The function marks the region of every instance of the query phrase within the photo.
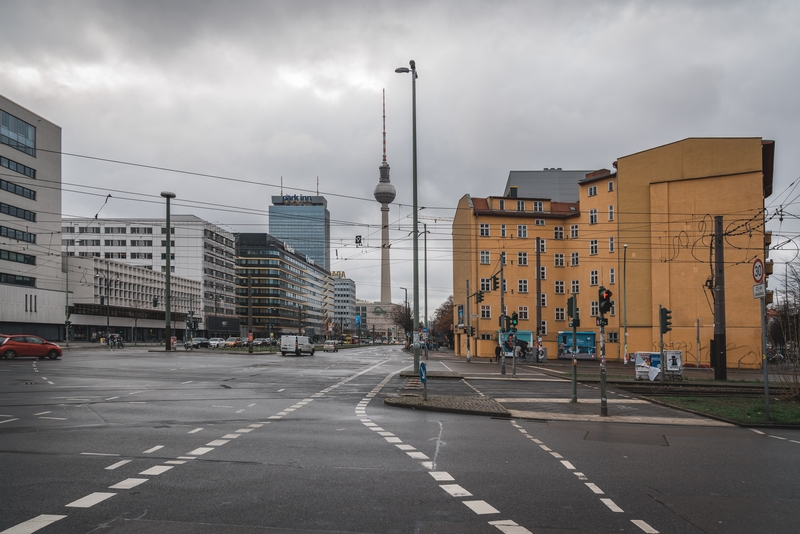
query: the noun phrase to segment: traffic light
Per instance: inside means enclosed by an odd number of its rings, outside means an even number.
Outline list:
[[[503,330],[506,332],[511,331],[511,318],[507,315],[503,317],[504,321],[504,326]]]
[[[667,332],[672,330],[671,326],[672,324],[671,320],[672,318],[671,314],[671,310],[664,308],[660,308],[660,328],[661,334],[666,334]]]
[[[476,303],[479,303],[483,301],[484,299],[484,295],[483,291],[478,291],[476,294]]]
[[[518,323],[518,316],[517,312],[513,312],[511,318],[511,324],[514,331],[516,331]]]
[[[567,311],[568,315],[571,319],[575,317],[575,297],[573,296],[574,297],[569,297],[567,301]]]
[[[475,328],[474,326],[470,326],[470,335],[471,337],[475,337]]]
[[[608,290],[601,286],[599,289],[599,311],[601,315],[602,315],[611,311],[612,305],[611,296],[612,298],[612,291]]]
[[[158,305],[158,297],[153,297],[153,306],[155,309]]]
[[[499,279],[498,275],[493,275],[492,278],[492,290],[496,292],[499,288]]]
[[[194,330],[198,330],[198,328],[199,322],[197,318],[194,318],[193,321],[192,329]]]

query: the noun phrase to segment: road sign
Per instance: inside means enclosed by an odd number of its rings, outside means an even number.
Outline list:
[[[420,362],[419,368],[419,372],[420,380],[423,384],[426,383],[427,374],[426,369],[426,365],[424,362]]]
[[[766,294],[765,284],[761,283],[753,285],[753,298],[756,299],[765,298]]]
[[[761,284],[763,280],[764,276],[764,266],[763,262],[760,258],[756,258],[753,262],[752,271],[754,280],[756,284]]]
[[[599,326],[607,326],[608,324],[608,319],[604,318],[597,318],[596,321],[596,325]]]

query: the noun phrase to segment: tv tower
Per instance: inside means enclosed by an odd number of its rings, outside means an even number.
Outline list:
[[[396,191],[394,187],[390,182],[390,168],[387,162],[386,153],[385,99],[385,88],[383,91],[383,156],[382,163],[379,168],[379,182],[374,191],[374,197],[381,205],[381,219],[382,223],[381,240],[382,245],[381,258],[381,295],[380,302],[384,304],[392,303],[391,286],[390,261],[389,226],[389,204],[395,199]]]

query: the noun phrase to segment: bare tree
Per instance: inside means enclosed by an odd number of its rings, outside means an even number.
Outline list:
[[[452,336],[454,321],[453,317],[454,307],[454,300],[451,294],[440,306],[434,313],[432,324],[432,329],[433,335],[440,336],[440,335],[450,340]]]
[[[410,308],[405,306],[394,305],[389,313],[390,318],[394,324],[403,329],[404,332],[412,332],[413,328],[413,321]]]

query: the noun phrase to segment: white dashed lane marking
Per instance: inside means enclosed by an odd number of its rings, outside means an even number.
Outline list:
[[[455,497],[469,497],[473,495],[471,493],[459,485],[457,484],[447,484],[445,485],[440,485],[440,489],[441,488],[452,496]]]
[[[3,531],[0,534],[31,534],[59,520],[68,517],[65,515],[57,515],[43,514]]]
[[[476,500],[472,501],[461,501],[474,512],[479,515],[494,514],[500,513],[498,510],[483,500]]]
[[[511,520],[502,520],[498,521],[490,521],[489,524],[495,526],[499,530],[505,534],[533,534],[529,530],[519,525]]]
[[[126,464],[131,462],[131,460],[124,460],[117,462],[105,468],[107,470],[113,470]]]
[[[641,520],[631,520],[632,523],[638,527],[647,534],[659,534],[659,531],[653,528],[647,523]]]
[[[156,476],[162,474],[167,471],[171,470],[174,467],[170,465],[158,465],[160,466],[155,466],[148,469],[139,473],[140,475],[151,476]]]
[[[163,445],[159,445],[150,449],[143,451],[143,454],[149,454],[157,451],[165,447]]]
[[[203,430],[203,428],[196,428],[196,429],[189,431],[188,434],[193,434],[199,432]]]
[[[189,452],[188,455],[193,456],[199,456],[207,453],[215,449],[211,447],[201,447]],[[183,457],[178,457],[181,458]]]
[[[99,492],[95,492],[66,505],[66,507],[81,508],[89,508],[116,495],[116,493]]]
[[[619,506],[614,503],[612,499],[606,498],[601,498],[600,500],[613,512],[620,513],[624,512]]]
[[[437,481],[452,481],[455,479],[449,473],[441,471],[432,471],[428,473]]]
[[[134,487],[138,486],[148,481],[150,479],[136,478],[129,478],[109,487],[109,489],[130,489]]]

